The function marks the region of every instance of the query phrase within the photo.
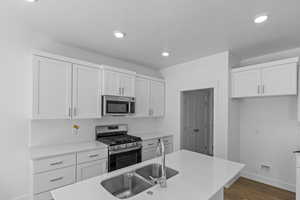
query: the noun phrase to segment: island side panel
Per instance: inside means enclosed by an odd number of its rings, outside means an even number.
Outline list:
[[[224,189],[223,188],[217,192],[214,196],[209,199],[210,200],[224,200]]]

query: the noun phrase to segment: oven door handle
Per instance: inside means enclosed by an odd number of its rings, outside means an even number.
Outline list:
[[[142,148],[141,146],[137,147],[136,147],[128,149],[124,149],[120,150],[112,151],[109,152],[109,155],[114,155],[115,154],[127,152],[135,150],[138,150]]]

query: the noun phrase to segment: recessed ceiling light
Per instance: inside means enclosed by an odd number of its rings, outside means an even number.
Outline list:
[[[114,31],[114,36],[119,39],[124,38],[125,37],[125,33],[124,33],[120,31]]]
[[[170,56],[170,53],[165,51],[166,52],[162,52],[161,54],[163,57],[167,57]]]
[[[39,1],[37,0],[24,0],[31,3]]]
[[[255,23],[258,24],[265,22],[268,18],[268,15],[264,14],[262,15],[256,16],[254,20]]]

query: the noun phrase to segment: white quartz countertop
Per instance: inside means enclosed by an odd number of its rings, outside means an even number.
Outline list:
[[[173,134],[162,132],[144,132],[140,133],[129,133],[129,134],[134,136],[141,137],[142,140],[147,140],[159,138],[171,136],[173,136]]]
[[[161,188],[158,184],[149,189],[128,199],[131,200],[182,200],[186,199],[191,200],[207,200],[214,196],[218,192],[233,178],[241,171],[244,166],[243,164],[233,162],[188,151],[183,150],[166,155],[166,166],[179,171],[179,174],[167,180],[167,188]],[[52,191],[53,197],[57,200],[115,200],[119,198],[113,196],[101,186],[101,181],[141,167],[153,163],[161,162],[159,158],[155,158],[138,164],[96,177],[80,182]],[[153,195],[146,194],[150,189],[153,193]]]
[[[31,147],[30,150],[30,155],[32,160],[39,159],[47,157],[55,156],[60,155],[77,152],[90,150],[97,149],[107,148],[107,145],[97,141],[93,141],[91,142],[85,142],[79,143],[65,144],[55,145],[43,146],[39,146]]]

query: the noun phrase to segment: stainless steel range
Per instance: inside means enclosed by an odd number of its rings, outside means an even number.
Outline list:
[[[96,140],[108,145],[108,172],[115,170],[135,164],[141,162],[141,157],[142,141],[140,137],[132,136],[127,134],[128,130],[128,126],[123,124],[121,125],[116,125],[96,126]]]

